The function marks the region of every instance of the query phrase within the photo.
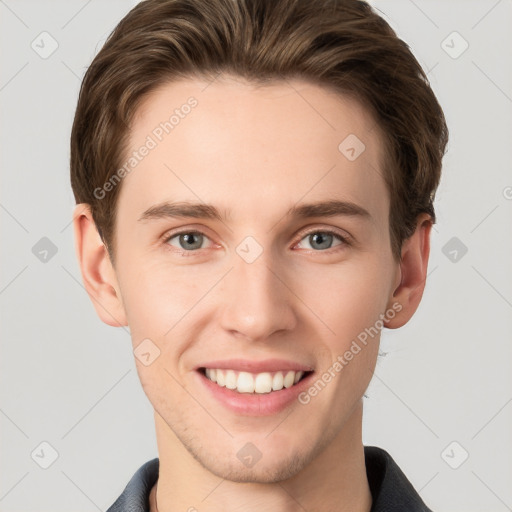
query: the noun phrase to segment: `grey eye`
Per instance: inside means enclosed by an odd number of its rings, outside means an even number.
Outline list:
[[[173,246],[183,250],[190,251],[202,248],[202,245],[206,237],[201,233],[197,232],[182,232],[184,233],[179,233],[172,236],[168,238],[168,243]],[[178,239],[178,246],[170,242],[174,239]]]
[[[310,246],[311,247],[306,247],[307,249],[311,248],[312,249],[325,250],[331,248],[334,239],[339,239],[341,244],[343,241],[340,235],[335,234],[328,231],[315,231],[305,236],[302,240],[307,240]]]

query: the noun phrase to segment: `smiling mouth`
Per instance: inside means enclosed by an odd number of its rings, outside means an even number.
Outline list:
[[[215,383],[220,387],[225,387],[239,393],[258,394],[266,394],[279,391],[283,389],[292,387],[312,373],[314,371],[299,371],[287,370],[272,372],[253,373],[228,369],[223,369],[205,368],[203,367],[198,369],[201,374],[211,381]]]

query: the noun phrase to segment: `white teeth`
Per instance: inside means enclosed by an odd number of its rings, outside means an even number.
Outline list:
[[[254,388],[257,393],[268,393],[272,391],[272,377],[270,373],[259,373],[254,380]]]
[[[220,370],[216,370],[216,381],[219,386],[224,387],[225,385],[225,375],[224,371]]]
[[[283,373],[281,372],[277,372],[274,376],[272,384],[272,388],[274,391],[281,390],[283,387],[284,380]]]
[[[293,385],[295,376],[295,372],[293,371],[289,371],[284,378],[284,387],[287,388],[291,387]]]
[[[232,370],[227,370],[226,375],[225,384],[228,389],[236,389],[237,387],[237,377],[234,371]]]
[[[206,377],[220,386],[237,391],[241,393],[253,393],[264,394],[290,387],[298,383],[304,374],[304,371],[279,371],[274,373],[266,372],[255,374],[243,371],[239,372],[232,370],[215,369],[207,368],[205,372]]]
[[[238,377],[236,389],[240,392],[247,393],[253,393],[255,388],[254,380],[251,374],[247,372],[240,372]]]

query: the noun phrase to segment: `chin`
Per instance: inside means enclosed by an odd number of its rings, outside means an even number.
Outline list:
[[[301,454],[296,454],[291,457],[278,460],[273,456],[275,460],[265,461],[263,457],[251,467],[245,467],[237,458],[235,463],[231,460],[208,459],[208,461],[198,460],[208,471],[219,477],[232,482],[241,483],[267,484],[280,482],[289,479],[301,471],[308,463],[310,458]]]

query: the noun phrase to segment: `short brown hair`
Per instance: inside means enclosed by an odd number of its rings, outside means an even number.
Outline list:
[[[238,75],[255,84],[293,78],[304,79],[358,99],[374,116],[383,133],[386,156],[382,168],[391,201],[389,216],[391,246],[394,257],[399,260],[403,241],[413,235],[419,213],[427,212],[435,222],[433,200],[440,178],[442,161],[448,139],[448,131],[442,110],[430,86],[426,75],[408,47],[382,18],[365,1],[353,0],[146,0],[139,3],[121,20],[87,70],[82,83],[72,129],[70,158],[71,182],[76,202],[89,204],[99,233],[114,264],[116,206],[121,183],[100,199],[94,192],[112,177],[121,164],[129,136],[133,115],[143,98],[162,84],[178,79],[196,77],[213,78],[223,72]]]

